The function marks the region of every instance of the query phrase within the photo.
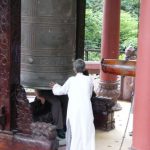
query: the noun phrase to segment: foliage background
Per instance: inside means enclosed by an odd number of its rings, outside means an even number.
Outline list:
[[[102,22],[103,16],[103,6],[104,0],[87,0],[86,3],[86,9],[85,28],[85,57],[87,60],[87,50],[88,52],[88,60],[100,60],[100,53],[99,53],[101,45]],[[139,7],[139,0],[121,0],[121,7],[120,26],[120,51],[123,52],[127,46],[131,45],[136,48],[137,48],[138,25]],[[122,58],[121,55],[120,58]],[[94,50],[96,51],[91,51]]]

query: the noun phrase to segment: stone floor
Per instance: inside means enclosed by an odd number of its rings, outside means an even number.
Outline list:
[[[124,135],[124,134],[126,127],[129,114],[131,104],[127,102],[120,102],[122,101],[118,102],[121,104],[122,108],[122,110],[120,111],[116,111],[115,114],[115,121],[116,121],[115,125],[115,129],[112,130],[107,132],[108,131],[104,131],[97,129],[96,130],[96,150],[128,150],[131,146],[132,142],[132,138],[133,137],[129,136],[129,132],[132,131],[132,114],[130,115],[129,124],[127,128],[127,130],[125,136]],[[65,147],[60,147],[59,150],[65,150]],[[122,143],[121,145],[123,138],[124,140],[123,145]],[[122,147],[120,146],[122,145]]]

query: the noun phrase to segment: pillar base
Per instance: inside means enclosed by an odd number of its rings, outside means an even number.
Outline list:
[[[114,101],[117,101],[118,97],[119,97],[120,91],[118,88],[119,82],[118,81],[112,82],[108,81],[110,82],[106,81],[100,81],[100,85],[99,88],[100,86],[98,96],[110,97],[113,98]]]
[[[110,82],[106,81],[100,81],[99,92],[98,91],[98,96],[109,97],[111,97],[116,104],[112,109],[115,111],[121,110],[122,108],[118,102],[117,104],[117,100],[120,94],[120,90],[118,88],[119,82],[117,81],[112,82],[108,81]]]

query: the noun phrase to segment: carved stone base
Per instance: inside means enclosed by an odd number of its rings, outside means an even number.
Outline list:
[[[120,94],[120,91],[118,87],[119,83],[119,81],[112,82],[108,81],[110,82],[106,81],[100,81],[99,91],[98,96],[108,97],[112,98],[112,100],[116,103],[115,106],[113,106],[112,110],[117,111],[122,109],[122,108],[118,102],[117,104],[117,100]]]
[[[49,123],[41,122],[33,122],[32,119],[32,114],[28,100],[24,88],[20,85],[14,85],[14,86],[11,92],[11,130],[14,133],[10,132],[12,134],[5,133],[5,131],[0,132],[0,149],[6,150],[10,150],[10,146],[12,150],[56,150],[58,147],[58,142],[56,138],[57,133],[56,130],[56,126],[53,125]],[[1,149],[1,145],[3,146]]]
[[[7,150],[11,150],[9,149],[14,150],[56,150],[56,145],[54,144],[57,144],[57,141],[54,139],[50,141],[34,139],[32,136],[23,134],[14,134],[16,135],[12,134],[4,133],[0,133],[0,149]]]
[[[99,97],[94,97],[91,99],[92,105],[92,106],[94,117],[94,123],[96,128],[99,128],[103,130],[107,131],[111,130],[115,128],[115,124],[114,111],[113,112],[112,108],[115,104],[112,100],[111,98]]]
[[[118,88],[119,82],[117,81],[114,82],[100,81],[100,86],[98,96],[110,97],[115,101],[117,101],[118,97],[119,97],[120,91]]]

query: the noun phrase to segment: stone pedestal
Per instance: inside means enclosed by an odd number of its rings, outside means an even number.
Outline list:
[[[108,81],[101,81],[100,84],[99,92],[98,95],[101,96],[113,98],[111,99],[116,103],[115,106],[114,105],[112,109],[115,111],[123,109],[122,108],[119,103],[117,103],[118,98],[120,94],[120,89],[118,88],[119,82],[119,81],[112,82]]]
[[[110,97],[114,100],[118,100],[117,99],[119,96],[120,92],[118,88],[118,86],[119,82],[117,81],[113,82],[105,81],[100,81],[100,83],[99,96]]]

